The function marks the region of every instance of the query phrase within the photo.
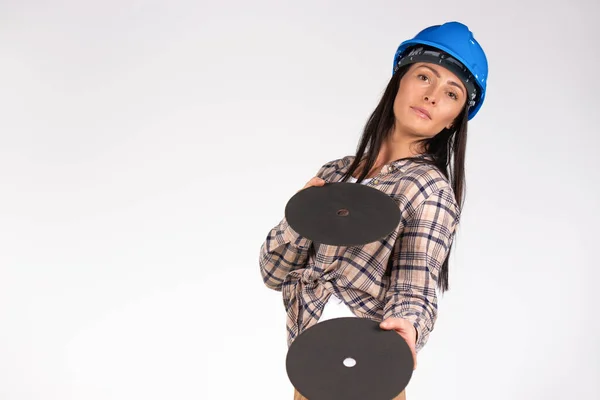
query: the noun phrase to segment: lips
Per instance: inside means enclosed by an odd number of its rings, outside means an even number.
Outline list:
[[[431,116],[427,110],[423,108],[417,107],[411,107],[411,109],[417,113],[417,115],[421,116],[422,118],[431,120]]]

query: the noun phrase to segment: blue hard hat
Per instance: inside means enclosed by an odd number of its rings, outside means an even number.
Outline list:
[[[488,72],[488,64],[486,55],[479,43],[474,38],[473,34],[466,25],[458,22],[448,22],[441,25],[436,25],[426,28],[420,32],[412,39],[402,42],[399,46],[395,54],[394,61],[394,70],[402,58],[406,50],[411,47],[420,44],[436,48],[448,54],[463,64],[473,76],[480,92],[476,101],[469,111],[468,120],[472,119],[477,113],[481,107],[485,98],[486,90],[486,83]]]

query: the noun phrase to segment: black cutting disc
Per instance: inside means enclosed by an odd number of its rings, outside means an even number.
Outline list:
[[[327,183],[322,186],[315,186],[304,189],[295,194],[287,203],[285,211],[285,216],[290,226],[299,234],[317,243],[338,246],[355,246],[362,245],[382,239],[393,231],[398,225],[400,221],[400,209],[394,200],[380,190],[357,183],[343,182]]]
[[[305,397],[310,400],[389,400],[400,394],[407,386],[412,376],[414,363],[411,350],[406,342],[397,332],[380,329],[379,323],[366,318],[344,317],[331,319],[316,324],[305,331],[294,340],[288,350],[286,361],[287,374],[293,386]]]

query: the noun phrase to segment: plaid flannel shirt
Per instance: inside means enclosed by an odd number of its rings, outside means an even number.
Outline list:
[[[439,170],[433,166],[404,159],[384,165],[379,174],[366,184],[387,194],[396,201],[401,211],[400,224],[386,238],[364,245],[348,247],[324,245],[314,245],[310,239],[301,236],[290,227],[285,217],[268,234],[260,249],[259,265],[264,284],[269,288],[281,292],[287,316],[287,342],[289,346],[297,336],[317,322],[330,295],[335,294],[359,317],[380,321],[389,317],[403,318],[412,322],[417,332],[416,350],[420,351],[426,343],[437,317],[437,304],[436,285],[441,267],[448,254],[460,216],[460,210],[449,182]],[[355,157],[347,156],[324,164],[316,174],[327,182],[339,182]]]

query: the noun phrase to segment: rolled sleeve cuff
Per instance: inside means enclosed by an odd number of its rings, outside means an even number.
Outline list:
[[[286,218],[283,218],[281,225],[281,230],[283,231],[283,235],[282,235],[284,242],[280,244],[285,244],[289,243],[300,249],[305,250],[309,249],[312,244],[312,240],[302,236],[293,229],[289,224]]]

